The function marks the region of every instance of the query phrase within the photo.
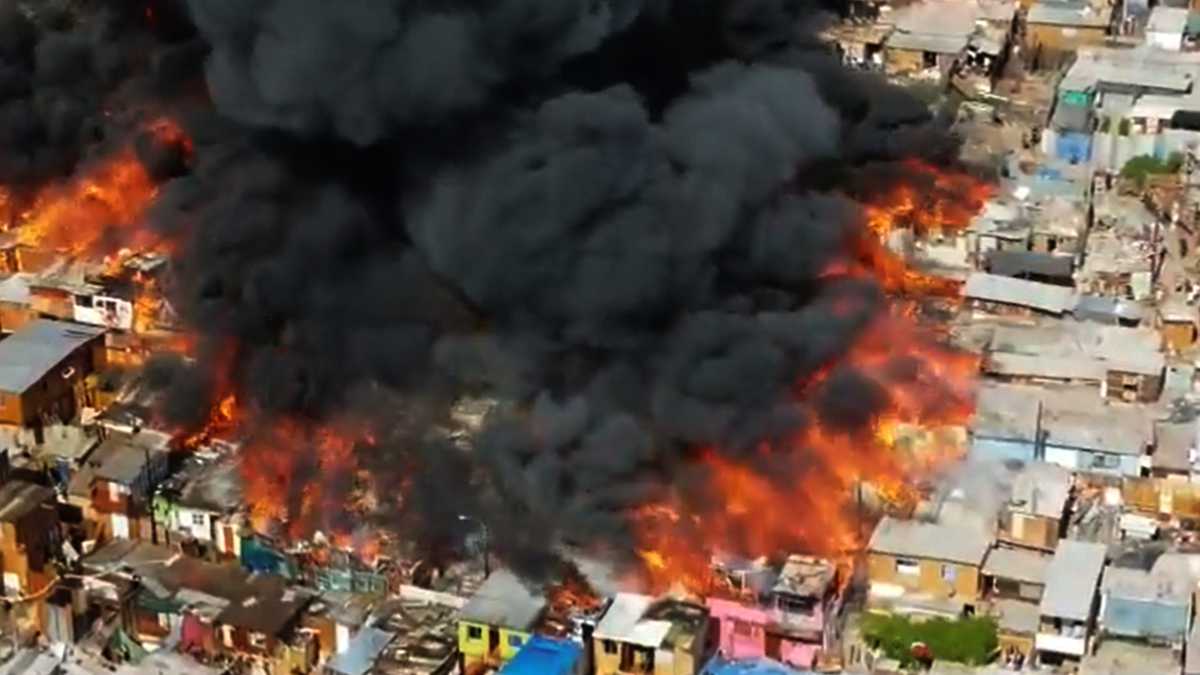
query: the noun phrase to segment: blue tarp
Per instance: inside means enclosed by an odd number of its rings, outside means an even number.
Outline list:
[[[514,658],[500,670],[500,675],[570,675],[576,672],[582,657],[582,647],[573,641],[557,640],[541,636],[533,636],[520,650]]]
[[[268,543],[262,541],[257,537],[244,537],[241,542],[241,550],[240,561],[243,568],[250,572],[274,574],[290,579],[294,576],[295,571],[288,557],[282,553],[270,547]]]
[[[1077,132],[1060,132],[1056,139],[1055,156],[1059,159],[1077,164],[1086,162],[1090,158],[1091,142],[1091,135]]]
[[[802,671],[791,668],[773,660],[764,658],[749,660],[727,660],[717,655],[705,667],[700,675],[815,675],[815,671]]]

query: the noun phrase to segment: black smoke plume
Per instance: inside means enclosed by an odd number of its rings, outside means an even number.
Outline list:
[[[847,194],[857,167],[917,156],[945,162],[956,145],[923,105],[871,75],[846,72],[814,36],[827,8],[795,0],[342,0],[188,0],[191,17],[208,47],[207,84],[216,109],[187,119],[197,149],[192,171],[166,187],[152,220],[180,244],[177,305],[208,347],[198,364],[175,373],[170,411],[193,424],[207,412],[219,353],[236,344],[235,386],[261,416],[330,421],[352,412],[383,431],[359,460],[390,486],[409,486],[386,520],[433,549],[451,546],[459,514],[483,517],[507,563],[537,573],[561,544],[630,551],[629,508],[685,489],[696,473],[692,452],[701,444],[738,457],[760,441],[786,437],[806,423],[806,412],[792,403],[795,384],[840,357],[885,301],[874,283],[823,274],[836,263],[853,259],[861,222],[859,205]],[[448,418],[450,404],[467,393],[502,401],[466,447],[428,432]],[[845,408],[867,382],[839,376],[817,408]],[[861,401],[878,403],[885,393],[870,389]],[[782,467],[757,457],[764,472]]]
[[[0,181],[18,200],[48,182],[67,177],[92,158],[101,157],[131,140],[145,120],[164,113],[178,101],[196,97],[203,89],[189,89],[189,85],[199,85],[205,47],[196,37],[182,5],[163,2],[138,3],[112,0],[105,2],[7,2],[0,5],[0,146]],[[145,14],[153,8],[159,13],[151,18]],[[145,143],[148,152],[156,149]]]

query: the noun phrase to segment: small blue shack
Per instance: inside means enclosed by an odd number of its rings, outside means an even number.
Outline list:
[[[500,675],[583,675],[584,663],[582,646],[575,642],[567,640],[561,640],[535,635],[530,639],[510,661],[501,668]]]

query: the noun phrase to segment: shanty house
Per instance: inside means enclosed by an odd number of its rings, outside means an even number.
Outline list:
[[[460,670],[464,673],[482,663],[495,668],[512,659],[529,639],[534,629],[543,616],[548,603],[542,594],[531,589],[525,582],[510,571],[501,569],[493,572],[463,608],[460,614],[459,631]]]
[[[48,320],[37,320],[27,324],[0,342],[0,424],[40,428],[53,420],[70,421],[85,401],[84,379],[104,365],[103,329]]]
[[[1140,475],[1142,458],[1152,443],[1152,427],[1144,412],[1137,408],[1106,404],[1102,399],[1087,396],[1085,392],[1060,391],[1058,396],[1049,396],[1043,401],[1042,427],[1045,461],[1061,466],[1069,470],[1116,476],[1135,477]]]
[[[1039,607],[1039,626],[1035,641],[1035,647],[1038,658],[1043,664],[1058,663],[1065,659],[1078,660],[1091,651],[1096,617],[1098,588],[1106,557],[1106,548],[1103,544],[1064,539],[1060,541],[1051,562],[1046,571],[1046,585]]]
[[[727,598],[711,593],[706,601],[712,620],[716,623],[719,647],[722,653],[735,659],[769,658],[798,667],[813,668],[823,651],[831,648],[835,641],[841,606],[837,570],[831,561],[807,556],[791,555],[777,574],[761,575],[758,570],[751,570],[743,576],[763,582],[741,585],[747,591],[742,598]]]
[[[1035,462],[1026,465],[1014,476],[1009,500],[1001,507],[996,539],[1013,545],[1048,551],[1054,551],[1068,517],[1073,478],[1070,471],[1058,465],[1042,462]]]
[[[1054,316],[1061,316],[1073,308],[1075,300],[1074,290],[1070,288],[981,272],[977,272],[970,275],[963,287],[962,295],[973,307],[1007,313],[1043,314]]]
[[[154,498],[155,519],[168,538],[177,538],[194,546],[204,554],[219,557],[236,557],[240,555],[241,543],[239,514],[243,504],[240,470],[235,457],[229,456],[213,462],[194,457],[189,458],[183,467],[160,485]]]
[[[1151,475],[1158,478],[1174,478],[1191,482],[1197,471],[1200,458],[1196,449],[1200,431],[1196,419],[1184,422],[1161,421],[1155,424],[1154,452],[1151,456]]]
[[[695,675],[708,658],[709,612],[705,607],[684,601],[666,598],[657,599],[644,595],[628,593],[618,593],[594,630],[593,641],[595,675]]]
[[[97,524],[101,537],[151,539],[151,498],[154,489],[170,472],[170,436],[161,432],[144,430],[132,435],[112,434],[93,451],[93,457],[88,460],[92,470],[87,473],[81,471],[76,477],[83,480],[90,476],[90,513]]]
[[[56,575],[53,563],[60,541],[59,522],[54,489],[20,480],[6,479],[0,487],[0,569],[3,573],[3,593],[7,596],[21,595],[43,589]]]
[[[82,564],[88,576],[85,582],[93,598],[115,603],[122,617],[123,629],[144,644],[158,644],[174,634],[179,638],[178,650],[212,659],[229,658],[257,664],[271,672],[309,672],[316,661],[317,647],[314,641],[296,631],[301,615],[311,598],[305,593],[289,589],[281,578],[268,575],[250,575],[235,565],[210,563],[176,553],[166,548],[134,540],[114,540],[84,558]]]
[[[227,656],[271,665],[270,670],[277,672],[308,672],[316,662],[318,649],[315,639],[297,633],[302,613],[312,598],[306,593],[288,588],[283,578],[264,575],[247,577],[241,596],[228,603],[213,621],[221,653]]]
[[[951,608],[947,613],[956,614],[963,609],[973,607],[982,590],[980,572],[991,542],[987,533],[976,527],[897,519],[889,516],[883,518],[876,527],[868,546],[868,573],[871,594],[874,599],[901,603],[927,601],[934,607]]]
[[[969,424],[970,446],[969,454],[973,459],[983,461],[1006,461],[1010,460],[1028,463],[1035,461],[1039,453],[1038,428],[1041,411],[1042,389],[1030,386],[984,382],[980,386],[976,396],[975,413]]]
[[[975,28],[978,7],[975,2],[960,2],[941,0],[928,0],[899,8],[895,13],[895,27],[884,43],[884,60],[886,72],[891,75],[914,74],[935,68],[944,77],[964,54]]]
[[[990,274],[1067,287],[1073,287],[1074,260],[1072,256],[1031,251],[994,251],[988,254],[984,262],[984,269]]]
[[[541,636],[534,636],[511,661],[501,668],[499,675],[585,675],[584,668],[583,647],[575,641],[549,638]]]
[[[1041,67],[1056,67],[1082,46],[1101,45],[1105,41],[1111,18],[1112,10],[1108,5],[1095,5],[1077,1],[1037,0],[1030,7],[1026,17],[1025,52],[1035,58]]]
[[[1122,298],[1107,296],[1080,294],[1072,313],[1077,321],[1086,321],[1115,326],[1136,327],[1146,320],[1146,311],[1141,305]]]
[[[997,638],[1001,661],[1015,671],[1031,660],[1035,649],[1036,637],[1039,627],[1039,609],[1037,603],[1005,598],[1001,598],[992,603],[991,609],[997,625]]]
[[[1160,572],[1110,566],[1105,571],[1101,587],[1100,626],[1104,635],[1127,639],[1148,641],[1181,650],[1190,624],[1195,583],[1188,577],[1180,577]]]
[[[1152,9],[1145,29],[1146,43],[1152,46],[1171,51],[1180,51],[1183,47],[1183,37],[1189,21],[1189,9],[1182,7],[1172,7],[1160,5]]]
[[[994,198],[986,202],[981,212],[974,217],[964,232],[964,244],[969,256],[977,265],[981,265],[986,256],[993,251],[1026,251],[1030,243],[1030,224],[1024,212],[1021,203],[1014,200]]]
[[[989,551],[982,570],[987,595],[991,600],[1004,598],[1036,603],[1041,599],[1044,590],[1046,573],[1051,559],[1050,555],[1034,550],[1002,546]]]
[[[1196,343],[1197,335],[1197,320],[1198,316],[1196,307],[1187,304],[1179,301],[1167,301],[1158,307],[1159,330],[1163,337],[1166,348],[1171,351],[1177,353],[1187,349]]]

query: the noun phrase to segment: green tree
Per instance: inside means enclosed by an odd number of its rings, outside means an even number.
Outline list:
[[[1181,153],[1176,152],[1171,154],[1164,162],[1150,155],[1143,155],[1137,156],[1127,161],[1120,171],[1120,175],[1124,178],[1133,180],[1140,186],[1144,185],[1148,177],[1152,175],[1166,175],[1178,172],[1182,166],[1184,159]]]
[[[887,656],[899,660],[904,667],[917,665],[912,656],[912,645],[919,642],[927,645],[934,658],[971,665],[982,665],[992,661],[998,647],[996,620],[989,617],[974,617],[954,619],[936,618],[918,622],[902,616],[878,615],[871,614],[864,617],[862,631],[868,642],[882,649]]]

